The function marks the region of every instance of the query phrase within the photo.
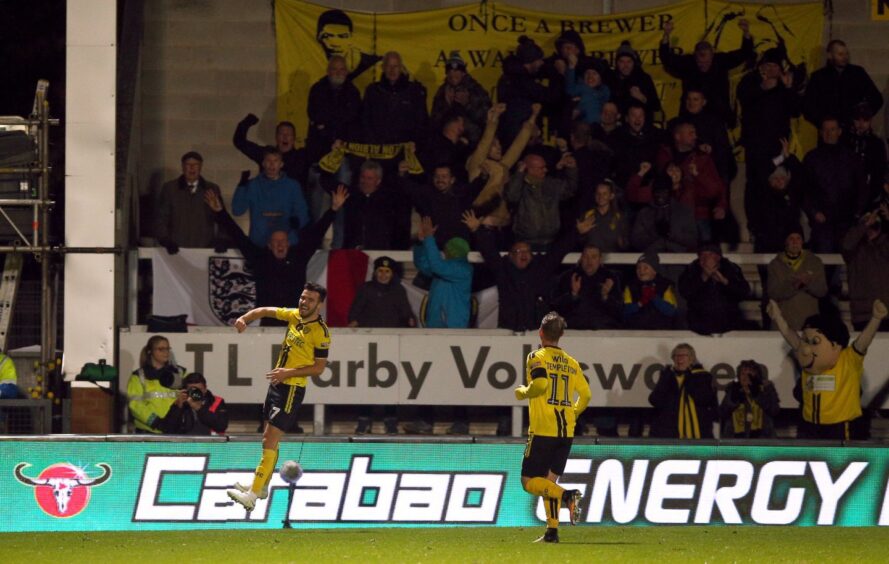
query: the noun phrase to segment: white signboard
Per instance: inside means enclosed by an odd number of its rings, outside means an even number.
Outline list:
[[[523,404],[515,400],[511,389],[524,382],[524,358],[539,343],[535,334],[516,335],[502,330],[486,331],[333,329],[329,367],[309,385],[306,404],[394,404],[506,406]],[[778,391],[782,407],[796,407],[792,394],[795,378],[794,367],[782,338],[775,332],[738,332],[722,337],[706,337],[685,332],[642,333],[613,331],[568,332],[560,344],[580,362],[592,390],[591,407],[648,407],[648,396],[664,363],[669,361],[671,349],[681,341],[693,345],[702,365],[713,373],[720,390],[734,378],[735,368],[741,360],[753,359],[765,366]],[[177,362],[191,371],[204,373],[211,390],[232,403],[262,403],[267,387],[264,375],[274,364],[284,329],[251,329],[239,335],[233,329],[207,328],[188,333],[168,334]],[[889,335],[880,335],[872,345],[865,360],[864,402],[868,401],[886,381],[889,362]],[[120,332],[119,369],[124,376],[136,368],[139,352],[152,334],[139,330]],[[125,390],[127,377],[121,379],[121,390]]]

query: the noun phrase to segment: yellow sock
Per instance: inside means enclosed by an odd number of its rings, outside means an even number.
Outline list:
[[[557,498],[547,499],[545,497],[543,501],[547,517],[547,528],[558,528],[559,524],[559,515],[561,499]]]
[[[543,497],[546,499],[555,499],[561,501],[561,497],[565,490],[554,482],[541,477],[537,477],[529,479],[525,486],[525,490],[530,494]]]
[[[259,466],[256,468],[255,475],[251,489],[252,492],[258,495],[270,479],[274,470],[278,457],[278,449],[263,449],[262,456]]]

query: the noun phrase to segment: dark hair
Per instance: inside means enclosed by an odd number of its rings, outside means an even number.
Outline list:
[[[319,301],[324,302],[327,296],[327,292],[326,288],[316,283],[311,282],[307,282],[304,286],[304,290],[315,292],[319,294]]]
[[[191,384],[207,384],[205,377],[201,373],[195,372],[187,375],[182,381],[182,387],[184,388]]]
[[[279,149],[272,147],[267,147],[262,150],[262,159],[264,160],[267,156],[272,155],[276,155],[283,160],[283,155]]]
[[[454,172],[455,164],[448,162],[441,162],[434,165],[431,170],[434,171],[438,169],[448,169],[451,176],[455,176],[455,170]]]
[[[283,127],[289,127],[293,131],[295,136],[296,130],[295,125],[290,121],[280,121],[276,126],[276,133]]]
[[[686,95],[692,92],[696,92],[702,95],[706,100],[707,96],[706,93],[700,85],[695,84],[688,86],[685,90]]]
[[[635,108],[640,109],[645,113],[645,107],[640,101],[633,99],[628,103],[625,111],[625,115],[628,116],[631,109]]]
[[[746,368],[752,370],[754,373],[754,377],[761,383],[763,379],[763,373],[762,366],[753,359],[746,360],[742,360],[739,364],[736,369],[736,376],[739,376],[742,370]]]
[[[843,348],[847,347],[850,339],[849,330],[843,321],[837,316],[832,316],[820,314],[816,314],[807,318],[803,324],[802,329],[811,328],[821,332],[827,339]]]
[[[196,151],[189,151],[182,155],[181,159],[181,163],[185,163],[186,160],[193,159],[203,163],[203,158],[201,154]]]
[[[552,342],[557,342],[562,336],[567,326],[566,320],[555,311],[551,311],[544,316],[541,322],[540,329],[545,339]]]
[[[830,52],[834,46],[839,45],[845,47],[847,46],[845,42],[842,40],[838,39],[834,39],[830,41],[829,41],[827,45],[826,46],[826,52]]]
[[[831,114],[829,114],[822,117],[819,123],[819,130],[823,126],[825,122],[832,121],[836,122],[838,126],[842,127],[842,123],[840,119],[836,116]]]
[[[326,25],[346,25],[351,33],[353,30],[353,24],[351,19],[344,11],[336,9],[325,11],[320,15],[317,21],[316,28],[316,40],[323,29]]]

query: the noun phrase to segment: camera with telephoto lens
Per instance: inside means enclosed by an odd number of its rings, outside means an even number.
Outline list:
[[[189,387],[187,391],[188,398],[195,401],[202,401],[204,397],[203,392],[199,388],[195,387]]]

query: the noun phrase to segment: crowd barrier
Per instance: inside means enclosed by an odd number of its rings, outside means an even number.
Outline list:
[[[249,513],[229,500],[225,492],[235,481],[250,482],[260,450],[259,435],[200,439],[185,437],[51,436],[20,439],[0,436],[0,521],[3,531],[85,531],[280,528],[286,517],[293,528],[476,526],[543,526],[545,517],[540,499],[530,497],[521,487],[520,470],[524,444],[517,440],[440,440],[356,439],[283,441],[279,461],[298,460],[305,472],[292,490],[276,473],[272,478],[270,496]],[[577,439],[560,482],[564,487],[580,489],[584,497],[580,525],[782,525],[889,526],[889,452],[884,447],[786,442],[638,442]]]

